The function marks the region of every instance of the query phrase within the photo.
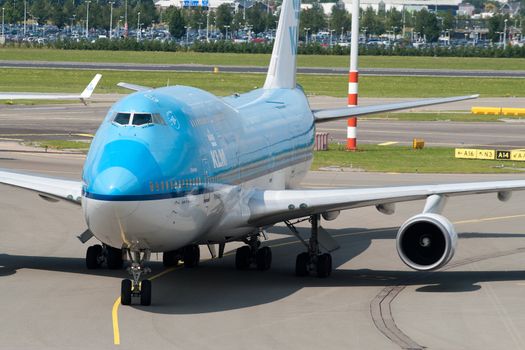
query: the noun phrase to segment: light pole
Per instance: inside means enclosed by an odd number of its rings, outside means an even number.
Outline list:
[[[76,15],[74,15],[69,19],[71,20],[70,33],[71,35],[72,33],[74,22],[74,18],[75,20]]]
[[[140,16],[141,12],[139,11],[137,14],[137,33],[136,38],[137,36],[137,42],[139,42],[140,26]]]
[[[91,1],[86,1],[86,33],[86,38],[90,37],[89,36],[89,3],[90,5]]]
[[[184,26],[184,27],[186,30],[186,46],[190,45],[189,44],[189,30],[192,28],[189,26]]]
[[[109,37],[110,41],[112,38],[112,14],[114,2],[109,2],[110,6],[110,22]]]
[[[330,29],[330,47],[334,46],[333,45],[332,42],[332,38],[333,32],[336,30]]]
[[[206,42],[209,42],[209,7],[207,11],[206,22]]]
[[[127,39],[128,35],[128,2],[129,1],[125,0],[125,8],[124,25],[124,35]]]
[[[4,38],[4,31],[5,15],[5,9],[6,8],[2,7],[2,32],[1,30],[2,34],[2,38]]]
[[[503,41],[503,48],[506,49],[507,39],[507,23],[508,19],[506,19],[504,20],[504,24]]]
[[[24,0],[24,24],[23,29],[24,37],[26,37],[26,30],[27,14],[27,2],[28,1]]]
[[[225,40],[229,39],[228,38],[228,28],[230,28],[230,25],[226,25],[224,26],[226,30],[225,36]]]
[[[307,27],[309,28],[304,28],[304,29],[306,33],[305,40],[305,44],[307,47],[308,43],[308,34],[311,28]]]

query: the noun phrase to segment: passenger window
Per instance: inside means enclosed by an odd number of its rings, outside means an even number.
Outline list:
[[[152,118],[151,114],[141,113],[135,113],[133,116],[133,118],[132,125],[139,126],[152,123]]]
[[[129,123],[130,117],[130,113],[117,113],[114,118],[113,121],[115,123],[121,125],[128,125]]]

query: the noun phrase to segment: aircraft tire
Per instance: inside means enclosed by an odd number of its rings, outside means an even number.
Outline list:
[[[100,267],[100,265],[99,258],[102,253],[102,246],[100,245],[95,245],[88,247],[88,248],[86,252],[86,265],[87,269],[96,269]]]
[[[114,270],[118,269],[122,269],[123,265],[122,252],[122,250],[107,246],[107,265],[109,269],[113,269]]]
[[[152,289],[150,280],[144,280],[141,282],[140,301],[141,305],[143,306],[147,306],[151,305],[151,291]]]
[[[180,252],[178,251],[168,251],[163,253],[163,265],[166,267],[172,267],[178,265],[179,259],[180,261]]]
[[[131,304],[132,294],[132,284],[131,280],[127,279],[123,279],[121,283],[121,304],[124,305],[129,305]]]
[[[265,246],[257,250],[256,257],[256,265],[258,270],[263,271],[270,269],[272,261],[272,252],[270,247]]]
[[[185,268],[190,268],[197,267],[199,263],[200,259],[200,250],[198,245],[191,245],[184,248],[183,256],[184,264]]]
[[[308,266],[310,258],[310,257],[308,252],[303,252],[298,255],[296,259],[296,265],[295,270],[296,276],[303,277],[308,275]]]
[[[317,270],[317,276],[320,278],[324,278],[328,277],[331,273],[332,267],[332,259],[330,254],[325,253],[319,256],[318,257],[316,266]]]
[[[250,264],[251,254],[251,250],[249,246],[242,246],[236,250],[235,263],[236,268],[239,270],[245,270],[249,268]]]

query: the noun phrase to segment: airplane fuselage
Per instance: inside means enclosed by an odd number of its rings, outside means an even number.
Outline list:
[[[256,229],[247,221],[250,215],[248,202],[255,189],[285,189],[297,187],[311,165],[315,130],[314,119],[302,89],[255,90],[246,94],[220,98],[199,89],[181,86],[175,86],[131,94],[112,106],[96,134],[84,166],[82,202],[85,218],[89,228],[99,240],[116,248],[148,249],[154,252],[174,250],[189,244],[228,241],[252,232]]]

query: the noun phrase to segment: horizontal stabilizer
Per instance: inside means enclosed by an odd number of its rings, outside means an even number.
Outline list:
[[[124,82],[120,82],[116,85],[118,86],[127,89],[135,91],[146,91],[154,89],[151,87],[144,86],[128,83]]]
[[[427,106],[431,105],[448,103],[477,98],[480,95],[470,95],[465,96],[442,98],[425,99],[413,101],[368,106],[346,107],[341,108],[317,110],[312,110],[316,123],[326,122],[355,116],[359,116],[379,113],[413,108]]]

